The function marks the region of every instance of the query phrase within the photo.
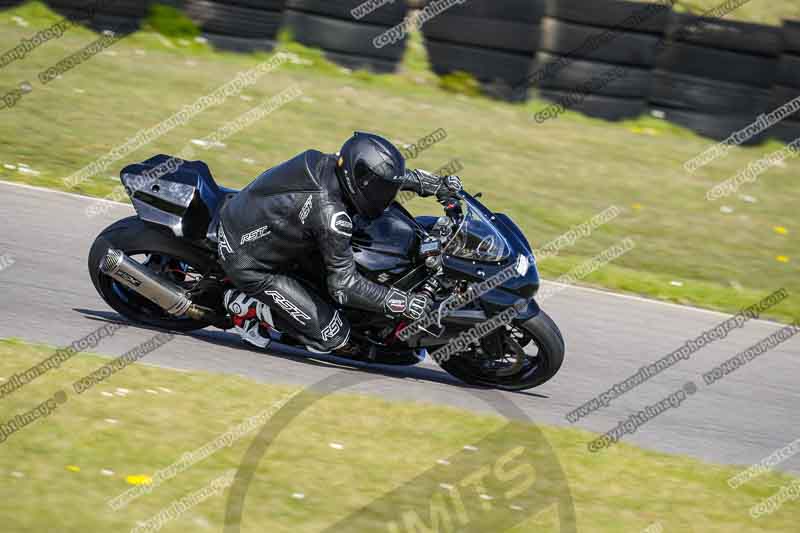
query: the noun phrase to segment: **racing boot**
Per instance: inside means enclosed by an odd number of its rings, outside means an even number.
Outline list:
[[[240,335],[245,342],[260,348],[265,348],[271,343],[272,316],[268,306],[256,299],[248,296],[243,292],[235,289],[227,290],[224,297],[224,306],[231,314],[234,325],[232,330]]]

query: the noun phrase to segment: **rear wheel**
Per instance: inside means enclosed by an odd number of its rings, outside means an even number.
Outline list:
[[[565,343],[557,326],[544,311],[540,311],[537,315],[525,321],[512,323],[482,339],[479,346],[472,347],[469,351],[458,354],[441,363],[442,368],[452,375],[469,384],[485,386],[508,391],[518,391],[536,387],[546,382],[556,375],[562,365],[565,352]]]
[[[205,328],[208,323],[187,318],[169,315],[165,310],[102,273],[99,268],[102,259],[111,248],[121,250],[132,259],[149,268],[159,275],[188,290],[193,288],[217,266],[213,257],[164,231],[135,217],[128,217],[106,228],[96,239],[89,253],[88,266],[93,284],[100,295],[111,307],[128,319],[146,325],[177,331],[189,331]]]

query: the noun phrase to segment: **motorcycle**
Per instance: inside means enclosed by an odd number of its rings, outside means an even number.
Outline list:
[[[410,325],[406,318],[348,308],[340,309],[352,325],[350,358],[377,364],[416,365],[431,356],[446,372],[469,384],[517,392],[539,386],[554,377],[564,361],[565,341],[556,324],[534,301],[540,282],[533,250],[518,226],[507,215],[490,211],[474,196],[464,192],[446,202],[443,216],[412,216],[397,200],[377,219],[368,221],[355,216],[352,245],[359,272],[371,280],[407,291],[425,291],[436,304],[431,316]],[[170,156],[161,155],[124,168],[119,175],[137,214],[106,227],[95,240],[88,256],[88,269],[95,288],[107,304],[132,322],[174,331],[192,331],[212,326],[229,330],[234,324],[223,304],[223,294],[232,286],[218,262],[217,229],[221,207],[238,191],[217,185],[206,163],[182,161],[176,169]],[[320,295],[327,295],[321,257],[312,255],[286,268],[296,277],[315,287]],[[276,314],[268,328],[275,342],[303,348],[292,336],[291,327]]]

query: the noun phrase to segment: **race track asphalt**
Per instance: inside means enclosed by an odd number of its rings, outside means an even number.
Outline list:
[[[649,449],[689,455],[709,462],[750,465],[800,437],[800,339],[793,338],[710,387],[703,384],[701,374],[779,329],[781,325],[755,319],[725,338],[706,346],[693,355],[573,425],[600,433],[607,431],[629,415],[664,398],[692,379],[699,390],[678,408],[663,413],[623,440]],[[85,208],[97,200],[0,182],[0,223],[5,231],[0,238],[0,255],[6,254],[16,261],[0,272],[0,338],[13,337],[57,346],[66,345],[98,328],[104,321],[122,319],[96,295],[87,272],[86,257],[95,236],[110,223],[133,213],[129,206],[111,204],[106,214],[88,218]],[[565,414],[728,317],[724,314],[576,287],[566,287],[541,305],[561,327],[568,348],[564,367],[554,379],[534,391],[506,394],[529,418],[538,423],[571,426]],[[245,376],[259,382],[310,385],[336,372],[365,372],[335,360],[286,355],[270,355],[244,348],[234,336],[215,329],[181,336],[146,357],[147,363],[175,369],[197,370]],[[426,363],[418,367],[374,369],[379,378],[366,381],[347,391],[397,400],[408,400],[447,405],[482,412],[492,412],[479,390],[466,388],[435,365]],[[95,349],[110,356],[121,354],[154,335],[153,331],[134,326],[122,329]],[[796,456],[781,464],[780,470],[800,474],[800,457]]]

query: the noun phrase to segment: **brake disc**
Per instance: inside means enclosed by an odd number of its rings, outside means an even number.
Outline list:
[[[508,351],[512,352],[511,354],[512,364],[503,368],[498,369],[496,372],[497,376],[505,377],[514,375],[522,369],[528,357],[524,350],[516,340],[510,337],[506,337],[503,342],[504,346],[504,352]],[[505,352],[504,355],[508,355]]]
[[[493,372],[496,376],[503,377],[513,376],[522,369],[528,357],[518,340],[526,341],[524,336],[512,336],[512,331],[502,329],[491,334],[480,341],[480,345],[476,350],[476,355],[481,359],[480,364],[486,371]]]

